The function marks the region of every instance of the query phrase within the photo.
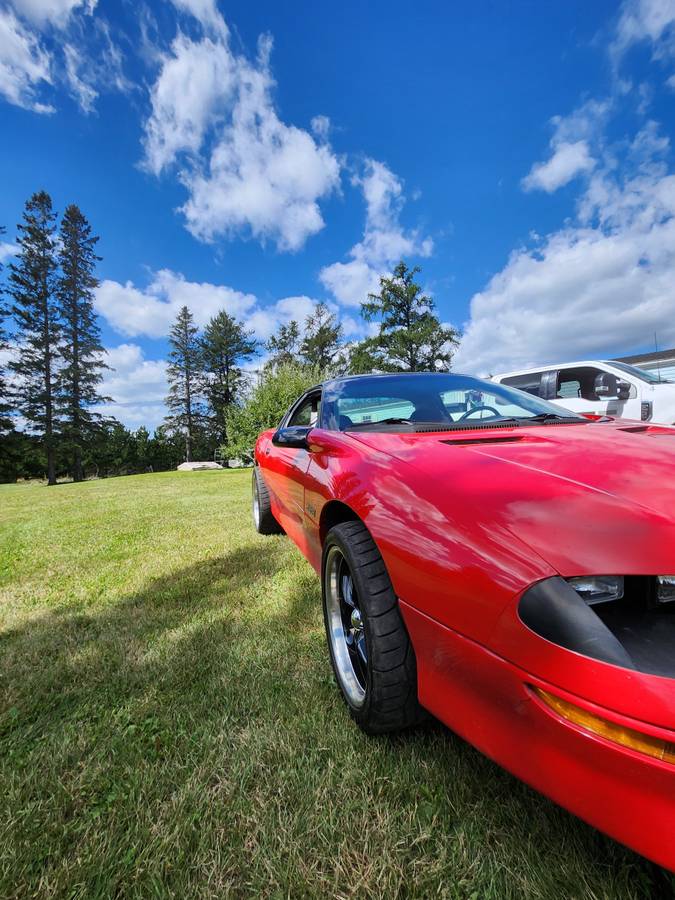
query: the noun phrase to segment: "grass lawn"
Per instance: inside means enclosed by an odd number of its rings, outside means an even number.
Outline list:
[[[398,738],[366,738],[351,724],[330,675],[321,618],[319,580],[286,537],[257,537],[249,515],[250,471],[145,475],[50,488],[35,484],[0,487],[0,897],[271,897],[626,898],[647,898],[666,891],[667,875],[538,796],[439,725]]]

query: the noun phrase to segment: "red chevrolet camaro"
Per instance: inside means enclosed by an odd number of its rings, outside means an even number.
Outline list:
[[[338,686],[355,721],[370,734],[413,726],[426,710],[507,769],[575,814],[665,867],[675,871],[675,443],[675,428],[604,418],[589,420],[507,387],[461,375],[420,373],[336,378],[308,391],[291,407],[278,429],[263,432],[256,443],[252,509],[258,532],[286,531],[320,574],[329,651]]]

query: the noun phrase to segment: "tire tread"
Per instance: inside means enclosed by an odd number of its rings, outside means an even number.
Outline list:
[[[356,583],[362,613],[366,623],[366,638],[370,664],[365,703],[358,710],[348,705],[352,716],[360,727],[369,734],[376,734],[402,730],[419,724],[428,716],[419,704],[417,694],[417,673],[415,656],[388,573],[375,542],[363,522],[356,520],[337,524],[327,535],[324,550],[324,559],[329,546],[336,542],[347,559]],[[324,583],[324,610],[325,606],[325,587]]]

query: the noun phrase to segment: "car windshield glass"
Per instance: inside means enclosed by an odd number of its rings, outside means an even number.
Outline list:
[[[658,371],[648,371],[628,364],[615,361],[607,361],[607,364],[626,373],[651,384],[660,383],[672,383],[672,380],[661,377]]]
[[[427,373],[415,373],[338,379],[325,385],[323,396],[322,423],[325,428],[344,431],[417,431],[426,427],[479,428],[501,423],[536,424],[555,422],[575,423],[589,421],[565,409],[513,388],[463,375]]]

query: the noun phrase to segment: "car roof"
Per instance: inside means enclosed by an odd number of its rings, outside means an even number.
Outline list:
[[[445,376],[449,375],[463,377],[477,378],[477,377],[454,371],[450,372],[440,372],[419,371],[415,372],[377,372],[352,375],[335,376],[327,379],[320,384],[309,390],[314,390],[333,383],[345,381],[353,381],[362,379],[383,378],[381,379],[414,376]]]

